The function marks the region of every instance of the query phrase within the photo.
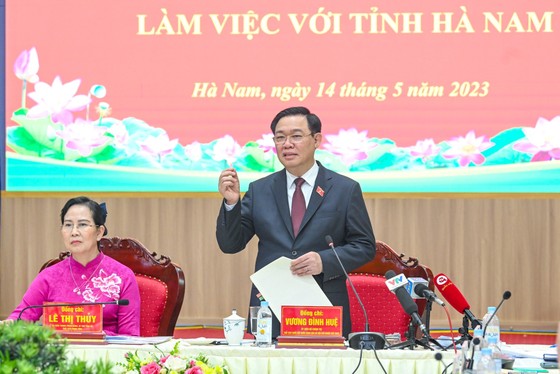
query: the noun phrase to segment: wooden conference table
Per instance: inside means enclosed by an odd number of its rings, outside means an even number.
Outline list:
[[[352,349],[322,349],[260,348],[248,345],[234,347],[223,345],[192,345],[188,343],[189,339],[181,340],[180,348],[181,354],[191,358],[199,354],[205,354],[213,364],[228,365],[231,374],[262,373],[278,374],[339,373],[352,373],[358,364],[360,352]],[[412,374],[441,373],[446,365],[453,362],[453,352],[442,352],[443,362],[435,360],[435,352],[423,349],[414,350],[380,350],[376,353],[388,374]],[[102,358],[114,363],[125,362],[123,358],[126,352],[133,352],[137,351],[139,355],[161,352],[152,345],[135,345],[119,344],[97,345],[78,345],[74,344],[69,346],[69,356],[92,361]],[[358,373],[364,374],[383,373],[373,351],[363,351],[362,361]],[[172,340],[167,342],[159,344],[158,348],[165,352],[169,352],[178,340]]]

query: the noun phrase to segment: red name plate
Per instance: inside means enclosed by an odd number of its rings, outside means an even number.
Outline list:
[[[281,315],[281,336],[291,336],[295,335],[300,336],[342,336],[342,306],[309,307],[303,306],[282,306]]]
[[[59,331],[78,332],[101,332],[103,324],[102,323],[103,310],[102,305],[66,306],[55,306],[49,307],[50,302],[44,304],[43,324],[49,326],[55,330]]]

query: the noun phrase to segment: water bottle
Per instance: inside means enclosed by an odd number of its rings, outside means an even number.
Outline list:
[[[460,349],[455,357],[453,365],[453,369],[452,373],[455,374],[460,374],[464,373],[464,369],[465,370],[468,363],[469,341],[464,341]]]
[[[454,357],[453,365],[452,374],[460,374],[464,371],[463,370],[465,359],[465,354],[461,348],[460,350],[458,350]]]
[[[488,338],[492,336],[497,336],[498,346],[500,343],[500,324],[498,316],[496,315],[488,322],[493,313],[496,311],[496,307],[489,306],[486,314],[483,318],[482,324],[483,330],[486,329],[485,337]]]
[[[262,301],[261,306],[258,312],[257,318],[257,322],[256,347],[270,347],[272,344],[272,313],[268,305],[268,301]]]
[[[480,360],[481,356],[481,352],[483,348],[486,348],[486,342],[483,337],[483,330],[479,327],[478,327],[473,330],[473,355],[472,353],[473,360],[473,364],[470,366],[474,369],[476,369],[477,365]],[[478,337],[479,344],[474,344],[474,340],[477,339]]]
[[[494,362],[495,366],[495,370],[498,374],[499,373],[501,372],[502,364],[502,358],[501,349],[499,348],[498,341],[496,336],[493,336],[488,338],[488,348],[490,348],[492,352],[492,358]]]
[[[492,352],[491,348],[483,348],[481,352],[481,356],[479,361],[476,366],[474,373],[477,374],[495,374],[496,372],[494,362],[492,358]]]

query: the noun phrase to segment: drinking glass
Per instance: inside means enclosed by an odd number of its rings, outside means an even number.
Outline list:
[[[252,335],[256,338],[257,332],[257,317],[260,306],[250,306],[250,330]]]

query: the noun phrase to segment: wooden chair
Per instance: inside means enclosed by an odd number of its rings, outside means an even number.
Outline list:
[[[434,291],[433,272],[427,267],[419,264],[416,258],[405,259],[403,254],[399,255],[384,242],[376,241],[376,254],[374,259],[361,267],[350,272],[349,275],[363,303],[367,313],[370,331],[386,334],[400,333],[402,340],[406,339],[406,335],[411,319],[409,315],[405,313],[397,298],[387,287],[385,283],[385,274],[388,270],[392,270],[397,274],[404,274],[407,278],[417,277],[429,280],[428,288]],[[363,312],[350,286],[347,281],[350,306],[352,332],[364,331],[365,319]],[[426,299],[415,299],[419,309],[419,316],[423,315],[426,305]]]
[[[141,319],[140,336],[173,336],[175,327],[183,302],[185,290],[185,277],[181,268],[172,262],[167,256],[159,255],[155,252],[150,252],[138,241],[134,239],[114,237],[108,238],[103,237],[100,241],[100,249],[105,255],[109,256],[127,266],[135,273],[140,292],[141,302]],[[58,262],[69,256],[69,252],[61,252],[58,258],[49,260],[42,266],[41,270]]]

